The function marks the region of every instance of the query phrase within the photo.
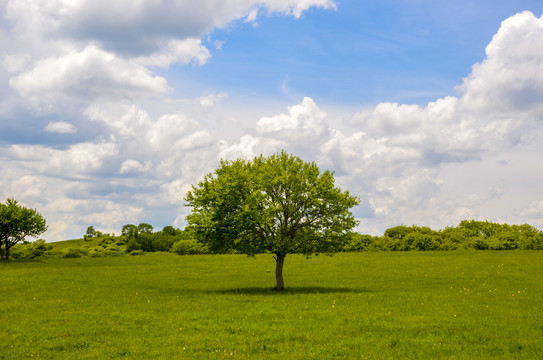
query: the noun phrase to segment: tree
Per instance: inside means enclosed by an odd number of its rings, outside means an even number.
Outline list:
[[[139,234],[145,233],[148,234],[152,234],[154,229],[153,226],[147,223],[140,223],[137,228]]]
[[[314,253],[339,251],[350,238],[352,228],[358,224],[349,209],[359,203],[359,199],[334,186],[334,174],[328,170],[321,173],[315,162],[306,162],[283,151],[268,157],[260,156],[248,161],[240,159],[233,161],[221,161],[219,166],[214,172],[209,174],[196,186],[192,186],[185,199],[193,211],[187,216],[188,228],[193,231],[198,241],[202,243],[213,253],[224,253],[231,249],[250,255],[267,252],[273,254],[276,261],[276,290],[284,290],[283,271],[284,260],[287,254],[298,253],[309,255]]]
[[[136,238],[138,234],[138,229],[136,225],[131,224],[127,224],[122,227],[122,231],[121,233],[122,235],[127,237],[128,238]]]
[[[176,230],[173,226],[169,225],[164,227],[163,226],[162,233],[169,236],[175,236],[176,234]]]
[[[36,237],[47,230],[46,221],[38,211],[34,209],[30,209],[22,206],[13,198],[8,198],[5,204],[0,203],[0,259],[9,259],[10,248],[22,241],[28,236],[32,237]]]
[[[92,238],[95,234],[95,230],[94,226],[88,226],[86,232],[86,234],[84,236],[85,240],[87,238]]]

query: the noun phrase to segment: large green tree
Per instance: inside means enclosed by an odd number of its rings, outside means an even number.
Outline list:
[[[259,156],[250,161],[240,159],[233,161],[221,161],[219,166],[214,172],[209,174],[196,186],[192,186],[185,199],[192,210],[187,219],[189,229],[193,230],[198,240],[208,247],[212,253],[223,253],[231,249],[250,255],[267,252],[273,254],[276,261],[276,290],[284,290],[283,266],[286,255],[292,253],[312,254],[323,252],[329,253],[340,250],[348,239],[357,223],[350,209],[359,203],[359,199],[335,186],[333,173],[329,171],[322,172],[314,162],[305,162],[298,157],[290,155],[284,151],[267,157]]]
[[[0,202],[0,259],[9,259],[10,248],[16,244],[24,240],[27,236],[34,237],[38,236],[47,230],[46,221],[40,213],[35,209],[30,209],[20,205],[14,198],[8,198],[5,204]]]

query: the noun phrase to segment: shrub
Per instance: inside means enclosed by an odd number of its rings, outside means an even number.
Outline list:
[[[181,240],[172,245],[170,250],[171,252],[179,255],[202,254],[206,253],[204,246],[195,240]]]
[[[491,247],[490,246],[485,239],[481,239],[479,238],[475,240],[472,245],[474,249],[479,250],[487,250]]]
[[[104,250],[100,253],[104,256],[123,256],[124,254],[125,253],[116,248],[108,248]]]
[[[141,250],[141,246],[140,245],[135,238],[130,238],[126,246],[126,252],[130,253],[131,252],[135,250]]]
[[[378,238],[370,235],[365,235],[354,233],[351,238],[349,242],[344,246],[343,251],[350,252],[369,251],[367,250],[375,249],[376,244],[375,244]]]
[[[89,251],[87,249],[79,247],[71,247],[64,249],[61,253],[61,257],[64,258],[78,258],[82,256],[86,256],[89,255]]]
[[[102,255],[103,254],[99,251],[94,250],[90,250],[89,253],[89,257],[94,258],[101,257]]]
[[[411,248],[415,250],[422,251],[426,251],[435,250],[439,248],[439,243],[435,236],[427,235],[411,235],[409,236],[413,236],[413,240],[411,243]]]
[[[115,239],[111,237],[105,237],[100,240],[99,245],[106,247],[106,246],[115,242]]]
[[[176,238],[171,236],[165,236],[155,235],[153,240],[152,243],[152,247],[154,251],[160,251],[165,252],[169,251],[175,242]]]
[[[133,256],[140,255],[145,255],[145,252],[142,250],[134,250],[130,252],[129,255]]]
[[[51,245],[47,243],[42,238],[33,242],[26,242],[20,243],[12,247],[11,252],[11,257],[14,259],[32,259],[44,255],[48,251],[52,249]]]

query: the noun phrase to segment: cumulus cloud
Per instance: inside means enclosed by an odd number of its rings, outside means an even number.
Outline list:
[[[19,95],[43,112],[55,112],[62,103],[78,100],[84,102],[107,99],[112,101],[165,95],[170,89],[165,78],[154,74],[156,68],[167,68],[173,64],[187,64],[204,65],[211,56],[210,50],[202,44],[202,37],[216,29],[243,18],[275,13],[286,14],[298,18],[313,6],[327,9],[336,8],[333,0],[272,0],[260,1],[250,0],[217,2],[212,0],[195,2],[186,0],[137,2],[125,0],[110,2],[99,0],[54,0],[45,2],[36,0],[7,0],[1,4],[7,35],[4,40],[0,31],[3,47],[2,66],[10,76],[9,85]]]
[[[107,47],[132,51],[152,48],[157,40],[178,37],[199,37],[213,28],[222,27],[235,20],[243,18],[254,21],[260,12],[289,14],[299,19],[303,12],[313,7],[319,7],[327,9],[335,8],[335,2],[330,0],[267,0],[261,1],[249,0],[216,2],[212,0],[204,0],[197,3],[189,0],[182,0],[163,2],[136,2],[125,0],[119,0],[113,4],[104,0],[92,1],[61,1],[56,7],[42,6],[43,21],[52,22],[57,30],[75,37],[92,39],[102,42]],[[108,11],[104,12],[105,7]]]
[[[3,60],[3,65],[6,70],[11,73],[15,73],[23,70],[29,61],[29,54],[5,54]]]
[[[215,28],[221,28],[235,20],[244,19],[255,21],[258,16],[274,13],[286,14],[299,18],[306,11],[313,7],[328,9],[336,9],[336,3],[331,0],[259,0],[222,1],[206,0],[196,2],[188,0],[164,1],[140,1],[118,0],[113,3],[105,0],[82,0],[78,1],[62,0],[53,0],[45,2],[36,0],[8,0],[6,4],[6,18],[13,24],[16,31],[20,33],[27,32],[78,42],[92,41],[109,51],[128,54],[145,54],[154,53],[170,41],[201,37]]]
[[[219,159],[249,158],[261,154],[270,154],[284,149],[336,172],[338,184],[362,198],[363,204],[354,211],[362,221],[361,230],[377,234],[390,225],[418,223],[434,226],[450,225],[464,217],[478,218],[481,206],[505,196],[491,178],[489,189],[459,190],[449,196],[444,190],[467,173],[476,171],[478,161],[490,158],[500,161],[504,151],[523,146],[542,134],[543,54],[543,20],[526,11],[506,20],[488,46],[486,59],[477,64],[459,87],[459,95],[441,98],[423,105],[414,105],[386,102],[361,110],[345,123],[308,96],[278,112],[260,109],[250,125],[232,130],[236,140],[227,139],[207,125],[220,117],[220,104],[226,101],[226,93],[206,94],[194,99],[164,101],[169,110],[149,109],[141,98],[168,95],[170,88],[165,77],[156,75],[154,67],[167,67],[175,63],[204,65],[212,55],[199,39],[204,33],[238,19],[256,20],[260,16],[276,12],[298,17],[311,7],[334,8],[335,2],[324,0],[305,0],[214,2],[137,2],[128,7],[123,0],[111,5],[111,13],[100,12],[104,1],[30,1],[8,0],[6,14],[13,39],[20,39],[33,32],[53,46],[43,48],[32,42],[29,51],[14,47],[4,55],[2,66],[10,79],[10,86],[21,97],[36,104],[51,105],[55,121],[46,120],[39,127],[40,131],[81,135],[83,127],[96,129],[92,136],[74,143],[51,146],[20,143],[0,145],[1,197],[14,196],[38,205],[47,212],[53,237],[80,235],[89,223],[99,228],[120,228],[124,223],[171,221],[180,227],[186,211],[182,199],[192,184],[217,166]],[[60,120],[62,99],[79,98],[78,122]],[[524,211],[517,211],[518,216],[534,219],[541,214],[543,199],[530,199]],[[168,14],[162,22],[151,21],[157,14]],[[213,12],[207,11],[213,3],[217,6]],[[31,22],[24,14],[36,16]],[[481,171],[476,177],[490,176]]]
[[[543,200],[537,200],[529,203],[529,204],[526,209],[521,210],[519,215],[524,218],[533,219],[532,221],[534,221],[534,225],[543,226]]]
[[[23,97],[37,103],[42,102],[52,102],[55,96],[60,94],[90,99],[111,98],[124,98],[142,95],[159,95],[167,93],[168,89],[167,83],[164,78],[152,75],[148,69],[134,64],[102,50],[91,44],[81,51],[71,53],[58,58],[50,58],[38,61],[32,70],[24,72],[10,80],[10,85]]]
[[[473,67],[472,73],[464,81],[460,88],[463,93],[463,106],[473,112],[503,114],[513,113],[519,115],[536,112],[539,116],[543,114],[543,105],[541,101],[543,97],[543,61],[541,54],[543,47],[543,17],[537,18],[529,11],[514,15],[501,23],[502,25],[486,49],[486,59]]]
[[[45,131],[50,132],[64,134],[72,134],[76,133],[76,129],[72,124],[60,121],[54,122],[53,121],[48,123],[48,124],[44,129]]]
[[[487,48],[487,58],[474,66],[472,72],[460,87],[461,95],[442,98],[423,106],[392,103],[383,103],[354,115],[352,131],[348,133],[333,128],[326,113],[320,110],[312,99],[306,97],[300,104],[289,107],[288,113],[262,118],[255,125],[257,136],[246,134],[239,142],[223,149],[222,155],[249,157],[260,151],[267,153],[277,150],[272,146],[267,148],[263,145],[271,142],[299,155],[310,148],[309,158],[316,159],[321,166],[336,170],[340,182],[361,196],[370,205],[371,221],[364,221],[362,226],[368,229],[380,219],[386,219],[393,224],[407,221],[429,221],[420,217],[425,211],[413,211],[413,209],[446,208],[439,199],[443,199],[442,185],[455,179],[442,179],[441,169],[449,165],[477,162],[534,140],[530,130],[542,117],[541,102],[532,99],[541,99],[543,66],[543,17],[538,19],[528,11],[504,21],[500,29]],[[474,214],[477,207],[503,195],[499,192],[492,192],[493,198],[487,197],[482,201],[472,194],[466,194],[465,198],[453,199],[449,206],[456,219],[464,214]]]
[[[81,220],[91,223],[99,224],[103,227],[115,227],[117,228],[120,223],[131,223],[136,222],[143,210],[144,209],[140,207],[124,206],[107,200],[102,206],[102,208],[97,212],[82,216]]]
[[[256,129],[259,134],[284,132],[288,132],[291,136],[301,137],[306,136],[320,136],[326,130],[323,122],[326,117],[326,113],[322,112],[311,98],[305,97],[301,104],[292,106],[288,109],[289,114],[283,114],[272,117],[265,117],[259,120],[256,125]]]
[[[129,159],[121,163],[120,169],[120,173],[122,174],[134,172],[142,172],[146,170],[146,167],[136,160]]]
[[[136,58],[135,63],[145,66],[155,66],[164,68],[168,68],[172,63],[183,64],[193,63],[199,65],[204,65],[211,56],[209,50],[204,46],[199,38],[187,38],[189,39],[177,40],[172,40],[168,41],[165,51],[154,53],[148,56]]]
[[[56,149],[41,145],[24,145],[16,144],[5,149],[11,160],[25,163],[26,167],[40,174],[48,174],[63,177],[85,178],[98,171],[104,170],[107,160],[112,157],[117,153],[117,148],[116,144],[103,142],[104,143],[78,143],[70,146],[66,149]]]

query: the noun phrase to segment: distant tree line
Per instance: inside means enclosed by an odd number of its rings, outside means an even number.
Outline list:
[[[147,223],[141,223],[138,225],[128,224],[123,226],[121,236],[126,239],[126,253],[141,252],[172,252],[180,255],[191,254],[202,254],[206,252],[203,246],[194,239],[191,233],[187,230],[181,230],[170,226],[166,226],[160,231],[154,232],[153,226]]]
[[[460,222],[458,226],[436,231],[426,227],[401,225],[387,229],[382,236],[376,236],[357,234],[353,234],[351,241],[344,247],[344,251],[352,252],[361,251],[420,251],[443,250],[465,250],[469,249],[482,250],[511,250],[515,249],[532,250],[543,250],[543,232],[528,224],[516,225],[501,224],[485,221],[465,220]]]
[[[433,230],[428,227],[414,225],[410,226],[401,225],[387,229],[382,236],[376,236],[354,233],[344,246],[342,252],[383,251],[437,251],[460,250],[543,250],[543,232],[528,224],[520,225],[501,224],[486,221],[464,220],[455,227],[450,227],[440,230]],[[65,258],[86,256],[91,257],[134,255],[142,255],[149,252],[167,252],[183,255],[206,254],[211,253],[206,247],[197,241],[195,235],[188,229],[181,230],[172,226],[166,226],[157,232],[149,223],[142,223],[138,225],[128,224],[123,226],[121,234],[117,236],[100,232],[89,226],[82,240],[73,240],[73,244],[53,253],[51,244],[41,239],[33,242],[24,241],[12,246],[11,259],[30,259],[43,256],[65,257]],[[234,250],[229,250],[224,253],[238,253]]]
[[[140,223],[139,225],[129,224],[123,225],[121,235],[113,235],[96,230],[93,226],[89,226],[82,239],[70,240],[57,243],[53,246],[41,239],[33,242],[24,241],[14,246],[12,252],[12,259],[32,259],[40,256],[49,257],[76,258],[81,257],[105,257],[131,255],[140,255],[150,252],[169,252],[181,255],[204,254],[208,253],[205,247],[196,241],[188,230],[181,230],[172,226],[166,226],[161,230],[155,232],[153,226],[147,223]]]

